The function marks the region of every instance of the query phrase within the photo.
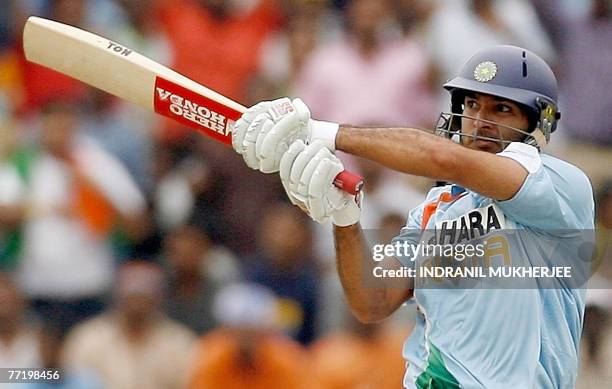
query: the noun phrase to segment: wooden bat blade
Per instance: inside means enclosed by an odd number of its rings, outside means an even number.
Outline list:
[[[226,144],[231,144],[231,133],[234,124],[246,109],[244,106],[120,44],[81,29],[46,19],[32,16],[26,22],[23,34],[23,45],[26,59],[65,74],[104,91],[179,122],[184,125],[195,129]],[[337,176],[334,184],[341,189],[353,194],[358,193],[363,183],[362,178],[345,170]]]
[[[107,39],[71,26],[38,17],[30,17],[26,23],[23,38],[24,52],[28,60],[58,71],[121,98],[180,122],[185,125],[199,130],[227,144],[231,144],[231,131],[233,122],[239,118],[245,107],[198,83],[134,51]],[[220,123],[214,120],[222,116],[227,116],[223,130],[219,130]],[[187,91],[191,98],[180,102],[181,91]],[[214,115],[212,119],[199,116],[198,112]],[[185,108],[180,113],[176,113],[181,105]],[[216,110],[224,111],[225,115]]]

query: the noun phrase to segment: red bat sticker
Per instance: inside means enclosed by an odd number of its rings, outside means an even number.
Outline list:
[[[226,144],[231,145],[231,132],[234,126],[235,121],[239,119],[242,113],[219,103],[211,99],[196,93],[186,88],[157,76],[155,85],[154,102],[154,112],[175,120],[188,127],[194,128],[213,138]]]

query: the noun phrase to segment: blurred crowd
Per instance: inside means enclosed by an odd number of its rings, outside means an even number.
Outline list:
[[[0,6],[0,367],[65,367],[64,387],[87,388],[277,388],[314,388],[399,388],[404,367],[400,346],[412,327],[413,305],[404,307],[386,323],[362,326],[350,317],[335,270],[331,226],[316,225],[288,203],[278,176],[250,171],[233,150],[127,103],[25,60],[20,35],[27,16],[36,15],[77,26],[113,39],[245,105],[286,95],[303,98],[316,118],[362,125],[406,125],[431,131],[441,110],[448,110],[448,97],[441,87],[477,49],[497,44],[513,44],[531,49],[552,64],[560,81],[562,121],[547,151],[577,165],[589,175],[596,191],[600,245],[586,313],[578,388],[609,387],[612,383],[612,238],[612,17],[612,1],[600,0],[3,0]],[[366,177],[366,202],[361,224],[380,233],[380,239],[390,240],[403,225],[408,211],[420,203],[433,182],[384,170],[377,165],[341,155],[346,165]]]

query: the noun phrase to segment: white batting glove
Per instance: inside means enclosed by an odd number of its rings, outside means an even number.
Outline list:
[[[325,143],[317,140],[307,146],[302,140],[297,140],[291,144],[288,150],[281,159],[280,166],[280,174],[282,183],[292,203],[299,206],[303,210],[314,220],[320,223],[326,222],[331,217],[334,224],[341,227],[347,226],[357,223],[360,217],[362,194],[356,197],[340,190],[333,185],[334,177],[345,169],[340,160],[326,147]]]
[[[279,170],[280,161],[283,155],[288,149],[290,144],[299,139],[308,144],[317,139],[323,141],[330,150],[335,150],[335,139],[338,129],[338,124],[311,119],[308,107],[299,99],[282,98],[273,101],[261,102],[248,109],[236,123],[232,135],[232,145],[237,152],[242,155],[247,165],[253,169],[257,169],[265,173],[271,173]]]

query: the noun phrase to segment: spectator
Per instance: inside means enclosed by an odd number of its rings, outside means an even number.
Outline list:
[[[430,20],[427,31],[426,46],[439,74],[437,85],[450,79],[456,75],[461,65],[466,62],[473,53],[485,48],[501,44],[510,44],[524,47],[549,60],[553,58],[554,54],[551,44],[532,7],[524,0],[460,0],[448,2],[440,2]],[[447,93],[440,93],[438,106],[447,107]]]
[[[178,143],[158,142],[154,161],[156,182],[154,197],[155,218],[161,232],[167,232],[192,220],[206,230],[207,234],[215,245],[224,246],[241,255],[251,255],[255,249],[255,238],[259,219],[265,211],[265,206],[282,195],[279,183],[268,176],[257,174],[245,167],[241,160],[230,150],[201,137],[184,144]],[[251,202],[240,201],[236,199],[247,192]]]
[[[58,357],[61,349],[63,335],[53,322],[42,326],[32,324],[32,318],[26,314],[26,304],[19,290],[9,274],[0,272],[0,368],[35,368],[56,369],[61,367]],[[40,383],[22,384],[24,388],[39,389],[79,389],[83,388],[94,389],[103,388],[95,378],[86,374],[79,374],[73,371],[61,371],[62,384],[52,384]],[[5,383],[0,383],[0,388],[12,388],[11,384]]]
[[[121,226],[127,237],[137,240],[145,233],[143,197],[123,167],[94,143],[79,136],[80,120],[75,103],[57,101],[46,105],[41,117],[41,136],[39,148],[23,149],[12,160],[12,164],[6,167],[5,181],[0,182],[3,192],[15,194],[0,209],[4,216],[10,215],[16,227],[14,238],[20,249],[15,252],[17,264],[17,278],[24,291],[33,302],[33,307],[43,319],[61,319],[60,327],[65,330],[83,318],[101,311],[113,277],[114,258],[108,238],[116,223]]]
[[[540,18],[552,39],[558,52],[558,69],[559,77],[561,113],[563,117],[561,131],[570,135],[566,145],[561,147],[556,151],[567,160],[576,164],[586,172],[596,188],[612,177],[608,167],[612,165],[612,96],[609,92],[612,88],[612,20],[612,4],[606,0],[593,0],[590,12],[582,16],[570,16],[563,7],[559,7],[557,2],[546,0],[532,0]]]
[[[439,3],[426,0],[392,0],[399,24],[405,34],[412,34],[419,40],[425,40],[427,32],[427,25],[436,8]]]
[[[596,201],[597,256],[594,262],[596,268],[597,274],[612,283],[612,181],[609,181],[600,188]]]
[[[293,331],[294,338],[305,345],[314,340],[318,317],[319,303],[319,276],[317,272],[317,266],[312,255],[312,239],[309,221],[294,208],[284,204],[280,204],[268,209],[266,216],[261,221],[261,228],[259,236],[259,250],[255,257],[248,260],[246,264],[245,277],[249,280],[268,287],[282,300],[282,314]]]
[[[329,0],[290,0],[282,3],[286,20],[286,27],[272,35],[264,42],[260,55],[259,71],[261,80],[266,80],[276,87],[273,94],[290,95],[294,94],[296,76],[300,74],[305,63],[312,52],[318,46],[336,38],[339,33],[340,22],[338,15],[328,6]],[[251,103],[274,97],[275,96],[252,96]]]
[[[119,24],[113,29],[109,31],[113,39],[158,62],[168,65],[172,64],[172,49],[169,41],[163,29],[161,28],[159,18],[155,17],[159,0],[150,1],[144,0],[116,0],[123,12],[123,23]]]
[[[156,184],[153,198],[157,224],[163,232],[169,231],[186,223],[199,205],[199,196],[205,193],[214,192],[216,177],[204,159],[188,147],[183,147],[179,144],[170,144],[158,142],[155,154],[154,168]],[[221,222],[216,214],[216,207],[212,199],[207,199],[200,204],[206,208],[202,212],[202,223],[212,223]]]
[[[87,369],[98,374],[106,388],[140,388],[161,389],[182,388],[186,384],[195,338],[193,333],[183,326],[167,318],[160,310],[164,288],[164,281],[162,269],[152,263],[135,261],[125,263],[120,268],[116,284],[114,305],[113,309],[74,328],[67,340],[64,351],[64,360],[68,368],[82,371]]]
[[[425,52],[410,36],[395,38],[387,34],[392,9],[388,0],[354,0],[346,7],[347,28],[344,38],[318,47],[306,62],[296,84],[295,92],[309,105],[313,115],[324,120],[340,120],[356,122],[358,124],[393,124],[410,122],[429,127],[435,119],[433,96],[428,86],[428,72],[430,68]]]
[[[21,367],[41,367],[42,363],[39,347],[39,338],[38,329],[26,321],[25,312],[25,303],[23,297],[15,284],[9,275],[0,273],[0,368]]]
[[[169,39],[173,52],[174,62],[173,67],[183,74],[233,99],[243,102],[248,81],[256,74],[260,48],[268,34],[277,29],[280,23],[280,16],[275,6],[275,0],[259,0],[248,2],[217,0],[160,0],[160,11],[161,24]],[[173,138],[183,135],[174,128],[166,136]]]
[[[60,329],[56,328],[52,322],[40,329],[38,347],[41,358],[41,365],[36,367],[47,369],[52,373],[56,371],[61,380],[58,382],[43,380],[39,382],[35,382],[20,384],[21,388],[28,389],[103,389],[104,387],[98,376],[92,372],[87,370],[63,369],[61,358],[64,343],[65,334],[60,332]],[[21,365],[18,367],[31,367],[26,365]]]
[[[363,324],[350,317],[348,331],[334,333],[319,339],[310,349],[313,360],[313,373],[320,382],[323,388],[330,389],[359,388],[359,387],[383,389],[390,388],[397,388],[403,377],[405,362],[402,357],[401,350],[401,345],[406,337],[406,331],[380,324]]]
[[[22,29],[29,12],[28,2],[19,2],[16,6],[15,22],[13,25],[15,38],[11,52],[16,66],[15,71],[21,90],[14,93],[20,99],[15,103],[21,113],[34,113],[46,104],[60,96],[66,99],[80,100],[86,97],[87,87],[79,81],[49,69],[26,60],[22,46]],[[57,0],[49,3],[49,12],[45,15],[51,19],[79,27],[85,27],[85,0]]]
[[[153,190],[153,170],[152,161],[154,134],[156,129],[160,127],[158,116],[141,109],[136,109],[130,104],[121,101],[97,89],[89,89],[88,94],[88,102],[92,108],[86,124],[87,136],[93,139],[122,163],[134,179],[140,189],[148,196]]]
[[[262,175],[248,168],[240,157],[230,148],[222,147],[217,143],[203,137],[193,142],[197,146],[193,152],[196,156],[203,156],[207,165],[210,176],[206,181],[207,186],[197,187],[193,216],[197,220],[208,223],[208,233],[214,241],[227,247],[242,257],[253,255],[256,249],[256,237],[260,228],[260,220],[267,214],[267,209],[284,197],[284,191],[281,184],[270,175]],[[246,197],[250,201],[243,201]]]
[[[612,295],[610,291],[612,283],[608,280],[596,276],[590,281],[587,293],[587,305],[585,310],[583,338],[580,351],[580,367],[575,388],[582,389],[608,387],[612,379],[612,322],[611,318],[612,304]]]
[[[583,336],[580,353],[580,366],[576,386],[579,389],[606,387],[612,380],[612,295],[611,291],[612,287],[612,236],[612,181],[599,189],[596,204],[597,251],[594,263],[594,272],[587,285],[587,303],[585,311]]]
[[[236,281],[239,277],[239,271],[233,257],[221,248],[214,246],[204,231],[195,224],[187,224],[177,228],[167,236],[164,255],[165,259],[169,268],[169,286],[168,295],[165,305],[165,310],[171,318],[191,328],[195,333],[200,334],[210,331],[216,325],[211,310],[213,299],[220,285],[232,281]]]
[[[234,284],[226,287],[215,297],[214,314],[221,327],[201,339],[198,346],[198,351],[195,361],[195,370],[190,382],[190,388],[258,389],[279,388],[317,388],[313,379],[307,354],[300,346],[278,332],[278,310],[276,298],[270,290],[259,285],[249,284]]]

